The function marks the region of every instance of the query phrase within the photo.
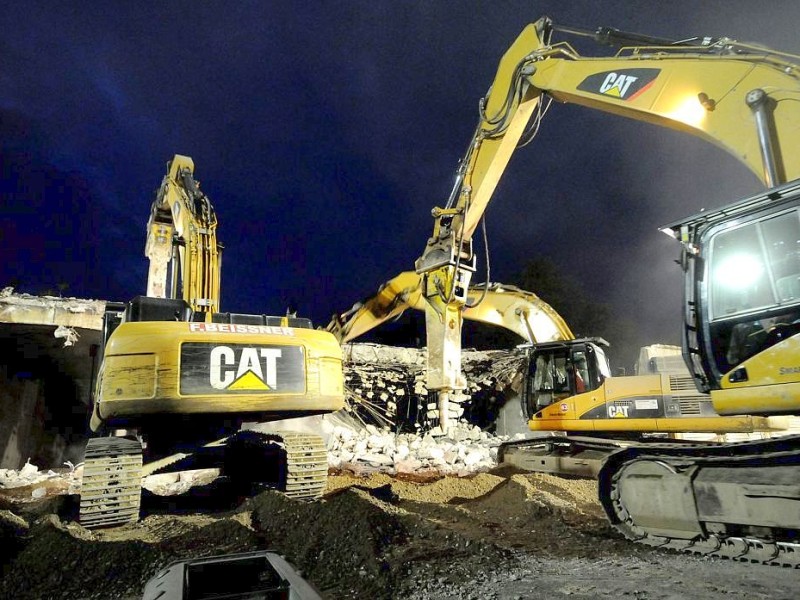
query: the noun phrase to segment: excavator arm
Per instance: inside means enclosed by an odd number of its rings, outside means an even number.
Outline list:
[[[800,89],[798,57],[725,39],[704,41],[674,42],[634,36],[634,44],[609,57],[583,57],[565,42],[552,44],[553,24],[545,17],[527,26],[503,56],[490,90],[481,103],[479,123],[458,169],[454,187],[444,208],[433,208],[434,229],[414,269],[422,276],[428,346],[428,388],[439,391],[441,405],[466,386],[460,371],[461,333],[470,280],[476,266],[471,239],[514,152],[533,138],[550,101],[568,102],[696,135],[738,157],[767,187],[800,176],[800,155],[791,148],[800,130]],[[596,38],[627,38],[611,30],[600,30]]]
[[[183,298],[195,312],[211,314],[220,311],[220,269],[221,249],[216,239],[217,218],[210,200],[199,188],[199,183],[193,178],[194,164],[191,158],[175,154],[151,207],[151,213],[147,226],[147,237],[145,254],[150,260],[147,288],[147,296],[161,298]]]
[[[514,333],[531,344],[575,339],[575,337],[566,322],[554,309],[535,294],[510,285],[491,283],[472,286],[467,295],[470,303],[465,305],[463,313],[465,319],[502,327]],[[326,329],[335,335],[341,344],[345,344],[386,322],[398,317],[408,309],[425,310],[425,301],[422,297],[422,277],[412,271],[404,271],[381,286],[376,293],[365,300],[354,305],[350,310],[334,316]]]
[[[458,317],[502,327],[516,334],[529,343],[536,343],[571,340],[575,337],[566,322],[554,309],[535,294],[513,286],[494,283],[476,285],[465,293],[466,301],[460,308]],[[409,308],[425,311],[427,334],[436,333],[441,329],[431,329],[429,322],[429,305],[423,296],[423,277],[418,273],[406,271],[383,284],[375,294],[343,313],[335,315],[327,327],[341,343],[346,343],[390,320],[398,317]],[[441,430],[446,431],[448,427],[448,410],[450,399],[457,400],[439,388],[429,388],[434,390],[438,389],[439,418]],[[428,338],[428,383],[436,380],[431,374],[431,353],[444,349],[440,338],[434,341]],[[448,367],[460,377],[460,328],[458,334],[457,354],[450,355]],[[454,350],[452,343],[447,349]]]
[[[465,305],[463,315],[465,319],[502,327],[516,334],[529,343],[571,340],[575,337],[564,319],[548,304],[532,293],[513,286],[496,283],[474,285],[468,292],[469,304]],[[355,305],[347,312],[334,316],[327,327],[343,345],[388,321],[398,317],[409,308],[425,311],[425,302],[422,296],[421,275],[407,270],[383,284],[376,294]]]
[[[433,209],[438,222],[451,216],[463,240],[470,240],[514,151],[534,133],[544,112],[543,103],[553,100],[576,104],[696,135],[726,150],[753,171],[768,187],[800,175],[800,156],[793,152],[792,142],[800,129],[800,113],[794,106],[800,97],[800,67],[795,63],[800,57],[723,39],[707,46],[668,45],[627,47],[610,57],[583,57],[566,42],[550,44],[554,25],[546,17],[526,27],[501,59],[493,84],[481,104],[479,124],[459,169],[457,180],[446,207]]]

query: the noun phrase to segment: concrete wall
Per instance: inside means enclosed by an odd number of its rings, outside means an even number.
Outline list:
[[[68,298],[40,297],[13,293],[6,288],[0,292],[0,415],[0,468],[20,468],[28,460],[42,468],[58,467],[66,460],[81,461],[86,438],[96,350],[101,341],[102,317],[106,302]]]
[[[37,406],[42,406],[44,401],[40,382],[9,376],[7,367],[0,368],[0,447],[2,451],[1,468],[18,468],[25,463],[26,459],[35,454],[41,435],[41,425],[36,418]]]
[[[0,468],[20,468],[28,460],[42,468],[59,467],[66,460],[77,462],[81,459],[87,431],[88,405],[75,381],[47,356],[29,356],[11,358],[10,364],[0,365]],[[9,348],[7,340],[1,340],[0,351],[8,357]]]

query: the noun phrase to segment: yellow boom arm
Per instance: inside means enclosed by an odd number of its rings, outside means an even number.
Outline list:
[[[193,179],[194,163],[190,157],[175,155],[169,166],[152,206],[147,228],[147,238],[145,254],[150,260],[147,289],[147,296],[163,298],[183,298],[195,312],[211,313],[220,311],[220,262],[221,254],[216,237],[217,219],[209,198],[199,190],[199,183]]]
[[[513,332],[529,343],[536,343],[574,339],[574,335],[562,317],[548,304],[540,299],[537,295],[514,286],[492,283],[487,286],[479,284],[468,291],[469,304],[464,307],[463,314],[465,319],[499,326]],[[348,312],[335,316],[327,327],[342,343],[346,343],[364,334],[385,322],[397,317],[408,309],[425,310],[425,302],[422,296],[421,275],[407,270],[383,284],[376,294],[357,304]]]
[[[567,43],[551,44],[552,23],[545,18],[527,26],[501,59],[491,90],[482,102],[479,123],[457,173],[456,182],[445,208],[433,208],[434,230],[414,268],[423,278],[428,346],[428,387],[446,395],[464,388],[460,371],[461,329],[471,274],[475,267],[471,238],[514,151],[533,137],[549,100],[573,103],[689,133],[710,141],[738,158],[768,186],[800,176],[800,154],[792,148],[800,130],[800,70],[798,57],[725,39],[705,45],[672,44],[629,47],[610,57],[582,57]]]

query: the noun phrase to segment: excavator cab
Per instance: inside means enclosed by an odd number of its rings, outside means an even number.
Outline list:
[[[597,337],[535,344],[529,347],[528,373],[525,380],[524,403],[527,417],[531,418],[534,414],[549,406],[576,395],[597,389],[610,374],[608,362],[603,348],[608,346],[608,341]]]
[[[800,248],[800,181],[795,181],[717,210],[699,214],[662,229],[683,242],[682,262],[686,275],[686,324],[684,338],[684,353],[689,356],[688,364],[700,388],[710,392],[715,410],[721,415],[740,414],[771,415],[800,413]]]

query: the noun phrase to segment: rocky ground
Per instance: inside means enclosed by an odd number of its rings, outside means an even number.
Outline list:
[[[606,523],[595,498],[595,482],[519,472],[498,467],[464,477],[426,473],[391,475],[377,470],[360,476],[346,470],[332,470],[325,499],[311,503],[292,501],[273,491],[244,500],[234,497],[219,478],[177,495],[159,496],[147,491],[143,500],[143,518],[139,523],[115,529],[88,531],[75,522],[77,497],[69,492],[74,475],[69,468],[20,487],[0,489],[0,547],[3,568],[0,597],[21,599],[140,598],[144,584],[158,569],[177,559],[269,548],[286,557],[325,598],[429,598],[433,599],[596,598],[627,597],[634,599],[795,598],[800,572],[661,552],[622,540]]]

